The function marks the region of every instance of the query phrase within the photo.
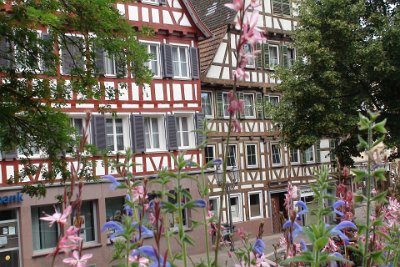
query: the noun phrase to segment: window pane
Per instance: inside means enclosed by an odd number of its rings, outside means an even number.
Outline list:
[[[113,134],[113,119],[106,119],[106,134]]]
[[[207,164],[210,161],[214,160],[214,147],[212,146],[206,146],[205,149],[205,160]]]
[[[113,151],[114,149],[114,139],[113,135],[107,135],[106,138],[106,143],[107,149]]]
[[[150,118],[146,118],[144,119],[145,129],[145,140],[146,148],[149,149],[151,148],[150,137],[151,139],[151,129]]]
[[[175,76],[181,76],[179,68],[179,62],[173,62],[173,71]]]
[[[207,92],[201,94],[202,98],[202,110],[205,115],[207,115],[211,116],[212,114],[211,97],[211,93]]]
[[[228,110],[227,110],[229,106],[229,102],[228,95],[229,94],[225,93],[223,95],[223,102],[224,116],[229,116],[229,114]]]
[[[32,207],[31,211],[32,219],[32,232],[33,250],[37,250],[51,248],[56,247],[58,238],[58,227],[55,223],[52,227],[49,227],[49,223],[39,219],[46,214],[54,214],[54,206],[50,205],[48,206],[36,207]]]
[[[123,132],[123,128],[122,119],[115,119],[116,133],[118,134],[122,134]]]
[[[178,54],[178,49],[177,47],[173,47],[172,50],[172,60],[175,61],[179,61]]]
[[[157,133],[153,133],[153,148],[160,148],[159,138],[159,134]]]
[[[83,121],[84,120],[80,119],[75,118],[74,120],[73,118],[73,125],[76,130],[78,135],[82,135],[83,129]]]
[[[218,199],[216,198],[211,198],[213,199],[209,199],[209,210],[213,212],[214,216],[218,217]]]
[[[123,135],[118,135],[117,138],[117,149],[120,150],[124,150],[124,148]]]
[[[236,146],[232,145],[229,145],[228,150],[227,166],[236,166]]]
[[[260,203],[260,195],[258,194],[251,194],[249,197],[250,205],[250,209],[251,217],[261,216]]]
[[[95,235],[94,206],[94,202],[92,201],[83,201],[82,204],[80,214],[80,219],[82,224],[81,227],[81,237],[83,238],[84,242],[94,241],[95,239]],[[73,223],[74,225],[78,225],[78,218],[77,218],[74,213],[72,220],[73,218]]]
[[[183,146],[189,146],[189,134],[188,132],[184,132],[182,133],[183,137]]]
[[[182,131],[188,131],[188,119],[187,117],[183,117],[181,118],[182,124]]]
[[[183,62],[187,62],[186,55],[186,50],[185,48],[181,48],[179,49],[180,53],[180,61]]]

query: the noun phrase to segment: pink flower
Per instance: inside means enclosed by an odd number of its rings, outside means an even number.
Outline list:
[[[233,119],[232,124],[232,131],[235,132],[241,132],[241,127],[240,123],[237,119]]]
[[[243,80],[248,77],[248,74],[244,72],[246,71],[243,70],[243,68],[239,67],[233,72],[235,77],[239,80]]]
[[[144,191],[144,187],[140,185],[140,186],[133,187],[132,189],[132,193],[133,197],[132,202],[134,202],[140,199],[143,199],[147,197],[146,195],[145,197]]]
[[[66,258],[63,261],[63,262],[72,266],[83,267],[85,267],[87,263],[87,261],[94,255],[90,254],[85,254],[80,257],[79,253],[76,249],[72,254],[72,257]]]
[[[213,218],[214,216],[214,212],[210,210],[208,210],[207,213],[206,219],[209,220]]]
[[[262,42],[266,40],[266,38],[261,35],[261,30],[260,30],[256,27],[257,21],[258,23],[259,14],[258,10],[254,10],[251,14],[251,16],[250,17],[247,13],[247,20],[245,24],[243,26],[243,33],[240,40],[241,43],[244,44],[249,43],[247,44],[253,45],[256,43]]]
[[[156,222],[156,218],[153,213],[150,213],[149,216],[149,220],[151,224],[154,224]]]
[[[77,236],[77,234],[79,231],[79,229],[74,226],[70,226],[66,231],[65,234],[60,240],[58,244],[58,248],[66,253],[69,253],[70,251],[71,250],[76,249],[79,242],[83,240],[81,237]]]
[[[238,227],[238,230],[237,231],[239,236],[243,241],[246,237],[246,234],[243,228],[242,227]]]
[[[131,256],[130,254],[129,258],[129,262],[133,262],[138,263],[137,267],[147,267],[149,263],[149,259],[148,259],[144,257],[136,256]]]
[[[225,4],[225,6],[231,9],[238,11],[242,10],[244,7],[244,1],[242,0],[233,0],[233,2],[231,3]]]
[[[233,114],[237,112],[243,112],[244,108],[244,104],[243,100],[238,100],[236,99],[231,101],[229,107],[227,109],[228,112]]]
[[[323,250],[324,251],[330,252],[332,253],[340,250],[339,249],[339,248],[331,238],[329,238],[329,240],[327,244],[325,246]]]
[[[250,3],[253,8],[258,6],[259,4],[259,0],[251,0],[251,3]]]
[[[65,208],[62,214],[58,211],[60,210],[55,209],[55,213],[52,215],[44,214],[46,215],[45,217],[41,217],[40,219],[45,221],[49,221],[49,227],[53,227],[51,226],[56,222],[63,225],[65,224],[69,215],[71,214],[72,210],[71,206],[67,206],[69,207]]]

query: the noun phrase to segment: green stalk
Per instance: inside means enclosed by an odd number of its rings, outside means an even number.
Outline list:
[[[184,267],[187,267],[187,257],[186,244],[182,237],[184,237],[183,218],[181,202],[182,201],[181,188],[181,171],[182,170],[178,169],[177,181],[178,185],[177,199],[178,203],[179,223],[179,237],[182,244],[182,250],[183,255]]]
[[[207,216],[206,212],[207,214],[206,208],[203,208],[202,210],[204,226],[205,240],[206,252],[207,262],[207,266],[210,266],[210,259],[209,248],[208,229],[208,225],[206,217]],[[202,167],[201,172],[202,182],[202,186],[200,194],[203,199],[205,199],[205,190],[206,186],[205,181],[206,178],[204,173],[204,169]]]
[[[362,266],[368,267],[370,261],[368,259],[367,255],[369,248],[370,225],[371,223],[370,217],[371,209],[371,181],[372,177],[371,176],[371,165],[372,161],[371,157],[372,139],[372,131],[371,124],[368,128],[368,166],[367,187],[367,203],[366,234],[366,239],[364,247],[364,253],[363,262]]]

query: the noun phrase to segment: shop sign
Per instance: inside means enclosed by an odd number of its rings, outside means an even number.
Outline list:
[[[0,204],[6,205],[10,203],[19,203],[23,201],[23,194],[20,192],[17,193],[13,195],[10,195],[0,196]]]
[[[303,197],[314,196],[314,192],[311,190],[313,189],[307,188],[303,189],[301,189],[300,192],[301,197]]]

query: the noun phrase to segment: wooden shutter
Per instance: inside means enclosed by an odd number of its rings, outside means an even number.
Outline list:
[[[321,153],[320,146],[320,142],[318,141],[315,145],[315,155],[316,163],[321,163]]]
[[[202,113],[196,113],[195,116],[195,124],[196,130],[203,130],[204,128],[205,119],[205,115]],[[198,132],[196,134],[196,145],[199,146],[202,144],[205,138],[206,137],[202,134]]]
[[[91,121],[92,143],[99,149],[106,149],[106,134],[105,121],[105,117],[101,115],[93,115]]]
[[[198,49],[194,47],[190,47],[190,56],[191,60],[192,78],[194,79],[198,79],[200,78],[199,63]]]
[[[223,93],[221,92],[217,92],[216,95],[217,114],[217,118],[223,118],[224,116],[224,112],[223,97]]]
[[[168,151],[177,150],[178,148],[177,125],[175,124],[177,124],[175,115],[167,115],[166,118],[166,124],[167,140]]]
[[[265,69],[269,69],[270,68],[269,63],[269,45],[267,44],[263,44],[263,59],[264,67]]]
[[[289,66],[289,60],[288,47],[286,45],[282,45],[284,46],[281,46],[281,56],[282,66],[286,68],[290,67]]]
[[[3,160],[13,160],[18,158],[18,153],[17,149],[15,149],[10,151],[5,152],[7,151],[2,151],[1,154]]]
[[[98,75],[103,75],[105,74],[104,59],[104,50],[100,48],[95,48],[95,73]]]
[[[163,70],[164,78],[172,78],[174,75],[173,71],[172,54],[172,46],[167,44],[163,44],[162,46],[161,44],[161,49],[163,65]]]
[[[146,150],[145,139],[145,132],[144,119],[143,115],[131,115],[131,130],[132,148],[135,154],[136,153],[141,153],[145,151]]]
[[[256,43],[256,51],[258,51],[258,53],[256,55],[256,68],[263,68],[263,44],[259,43]]]
[[[262,93],[256,93],[256,108],[257,118],[259,119],[263,119],[264,117],[264,104],[263,97]]]

